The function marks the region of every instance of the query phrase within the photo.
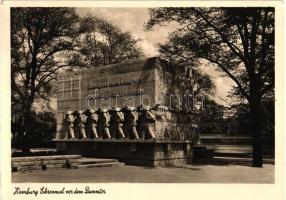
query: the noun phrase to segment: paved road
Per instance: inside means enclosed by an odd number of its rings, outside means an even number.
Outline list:
[[[148,168],[144,167],[120,165],[108,167],[75,169],[50,169],[45,171],[21,172],[12,173],[12,182],[39,182],[56,183],[54,182],[63,183],[86,183],[99,182],[103,183],[112,182],[143,183],[274,183],[274,171],[275,165],[269,164],[265,164],[263,168],[254,168],[249,166],[237,165],[228,165],[224,166],[218,165],[184,165],[171,168]]]

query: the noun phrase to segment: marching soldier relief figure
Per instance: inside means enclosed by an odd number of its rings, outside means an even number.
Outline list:
[[[103,108],[105,109],[101,109],[100,111],[101,113],[100,115],[99,122],[103,130],[103,137],[108,138],[106,139],[111,139],[110,131],[109,130],[110,116],[108,112],[107,113],[107,109]]]
[[[85,118],[83,114],[83,111],[79,110],[81,111],[76,111],[75,114],[76,116],[75,121],[75,125],[77,130],[77,134],[78,136],[80,135],[82,139],[87,139],[85,131]]]
[[[126,106],[126,111],[127,109],[126,113],[127,117],[126,115],[126,121],[127,129],[130,134],[129,136],[131,136],[128,138],[133,139],[139,139],[139,134],[138,136],[137,128],[138,114],[134,107],[132,107]]]
[[[115,136],[115,138],[119,138],[124,139],[125,137],[125,135],[122,128],[123,126],[124,119],[124,115],[120,108],[114,108],[114,113],[112,119],[114,123],[116,131]]]
[[[165,106],[158,104],[154,106],[154,108],[156,119],[160,121],[170,120],[171,116],[170,117],[170,113],[167,113],[168,108]]]
[[[143,140],[145,139],[144,125],[145,121],[144,123],[145,120],[142,118],[144,118],[143,113],[143,105],[141,105],[136,108],[138,116],[137,125],[137,129],[139,134],[139,138]]]
[[[155,135],[153,129],[152,130],[155,120],[156,120],[155,115],[151,109],[150,111],[150,106],[147,106],[143,108],[142,118],[143,132],[146,136],[147,139],[155,139]]]
[[[95,139],[99,138],[98,137],[97,128],[96,130],[98,120],[98,116],[95,111],[96,110],[88,109],[85,113],[87,116],[86,122],[86,126],[88,138]]]
[[[72,111],[67,111],[65,119],[66,126],[67,130],[65,135],[65,139],[68,139],[70,136],[70,139],[75,139],[74,130],[74,124],[73,126],[74,120],[74,116],[72,115]]]

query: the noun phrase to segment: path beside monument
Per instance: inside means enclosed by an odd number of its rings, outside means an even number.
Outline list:
[[[183,165],[172,168],[152,168],[132,166],[120,165],[116,166],[99,168],[73,169],[68,170],[66,169],[62,169],[42,171],[35,171],[28,173],[12,173],[12,182],[53,182],[62,183],[66,182],[73,183],[94,183],[98,182],[105,183],[123,182],[134,183],[274,183],[274,173],[275,165],[265,164],[263,168],[254,168],[249,166],[235,165],[218,166],[214,165]]]

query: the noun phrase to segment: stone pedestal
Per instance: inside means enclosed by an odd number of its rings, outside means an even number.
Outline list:
[[[136,140],[74,140],[58,139],[53,141],[55,141],[58,152],[66,154],[78,154],[86,157],[107,158],[113,158],[125,163],[125,164],[132,165],[147,166],[154,167],[161,166],[159,167],[173,166],[179,164],[186,164],[191,162],[192,158],[192,150],[190,141],[176,141]]]

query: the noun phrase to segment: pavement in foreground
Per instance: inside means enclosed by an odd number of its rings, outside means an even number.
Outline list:
[[[94,182],[107,183],[123,182],[128,183],[274,183],[274,171],[275,165],[269,164],[264,164],[263,168],[255,168],[250,166],[240,165],[228,165],[224,166],[218,165],[183,165],[170,168],[152,168],[135,166],[119,165],[107,167],[74,169],[49,169],[45,171],[17,172],[12,173],[12,182],[34,182],[57,183],[96,183]]]

